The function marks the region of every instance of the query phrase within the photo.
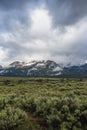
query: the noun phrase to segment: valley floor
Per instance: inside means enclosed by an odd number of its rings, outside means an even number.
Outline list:
[[[87,130],[87,79],[79,79],[59,78],[18,78],[0,77],[0,130]]]

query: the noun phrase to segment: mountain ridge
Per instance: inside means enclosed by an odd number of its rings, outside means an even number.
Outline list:
[[[40,61],[34,60],[33,61],[25,62],[15,61],[8,65],[9,66],[3,67],[0,65],[0,76],[16,76],[21,77],[19,76],[26,77],[74,77],[72,78],[76,77],[74,78],[81,77],[87,77],[87,63],[86,63],[79,65],[73,65],[73,66],[69,64],[68,63],[65,67],[63,64],[60,64],[54,61],[50,60],[44,60]]]

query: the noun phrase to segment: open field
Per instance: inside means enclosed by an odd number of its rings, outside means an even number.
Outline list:
[[[87,130],[87,79],[75,79],[47,78],[16,78],[0,77],[0,130]]]

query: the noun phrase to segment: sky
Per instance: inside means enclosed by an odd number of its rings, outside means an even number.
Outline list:
[[[20,61],[41,60],[52,60],[57,62],[58,63],[69,64],[67,63],[76,64],[80,64],[85,62],[86,61],[87,63],[87,0],[0,0],[0,64],[2,65],[6,65],[14,61]]]

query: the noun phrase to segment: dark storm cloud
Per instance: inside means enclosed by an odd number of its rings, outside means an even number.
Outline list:
[[[28,4],[29,8],[33,8],[38,5],[42,3],[41,2],[44,0],[0,0],[0,8],[6,10],[15,10],[15,9],[17,10],[24,9]]]
[[[17,20],[17,17],[20,21],[25,22],[26,11],[25,11],[27,6],[29,9],[33,9],[38,7],[42,5],[44,5],[47,10],[49,10],[49,14],[52,16],[53,20],[53,25],[56,26],[63,26],[72,25],[74,24],[87,15],[87,0],[0,0],[0,9],[9,11],[9,14],[11,10],[16,10],[14,11],[13,11],[13,17],[15,20],[15,16]],[[15,11],[16,16],[14,14],[14,13]]]
[[[31,23],[30,22],[28,18],[27,19],[27,15],[26,11],[20,12],[22,11],[18,11],[14,10],[16,11],[6,12],[2,12],[4,11],[0,12],[0,20],[1,18],[0,23],[0,31],[9,31],[7,32],[12,31],[13,27],[14,29],[18,21],[20,24],[24,24],[26,28],[27,24]]]
[[[56,1],[52,0],[48,0],[46,1],[47,3],[47,8],[49,9],[50,13],[50,15],[52,15],[54,23],[54,25],[64,25],[64,26],[68,25],[72,25],[74,24],[84,17],[87,16],[87,0],[54,0]]]
[[[5,30],[10,31],[12,31],[13,26],[15,26],[16,22],[20,22],[21,25],[22,23],[25,27],[30,25],[30,23],[31,23],[29,18],[29,14],[31,11],[32,10],[36,8],[38,4],[39,6],[41,2],[38,0],[0,0],[0,29],[1,29],[0,31],[7,31]]]
[[[5,9],[8,10],[13,9],[17,9],[24,8],[24,7],[26,4],[28,0],[0,0],[0,5],[1,9]]]

